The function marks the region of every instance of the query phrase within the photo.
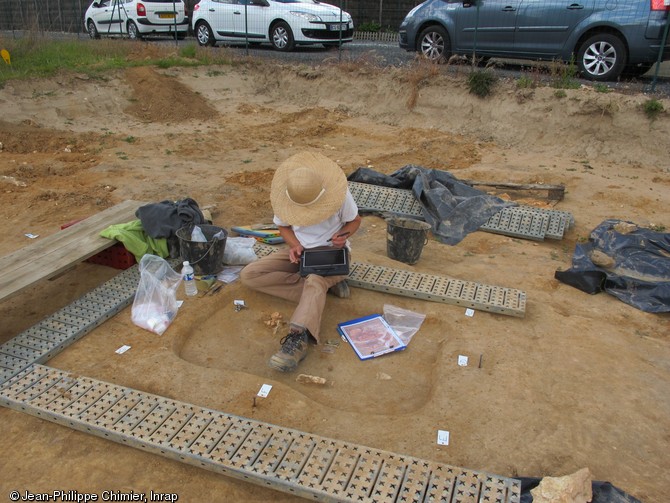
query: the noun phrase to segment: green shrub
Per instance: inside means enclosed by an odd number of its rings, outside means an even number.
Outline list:
[[[356,27],[357,31],[364,32],[377,32],[381,31],[381,26],[379,23],[372,21],[364,23],[363,23]]]
[[[531,89],[536,87],[536,83],[530,76],[526,75],[523,75],[517,79],[516,83],[516,87],[520,89],[527,89],[531,88]]]
[[[485,97],[491,94],[494,86],[498,79],[496,75],[491,70],[474,70],[468,75],[468,79],[467,81],[470,93],[480,97]]]
[[[574,56],[568,63],[559,62],[555,62],[551,65],[550,69],[552,77],[552,86],[558,89],[577,89],[582,85],[576,80],[579,72],[574,62]]]
[[[184,58],[192,58],[192,59],[196,58],[197,45],[194,43],[190,43],[180,48],[180,56]]]
[[[664,112],[664,108],[663,103],[656,99],[652,98],[646,101],[643,105],[643,109],[645,113],[650,120],[655,120],[660,113]]]

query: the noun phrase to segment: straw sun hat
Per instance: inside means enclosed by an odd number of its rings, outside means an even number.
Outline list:
[[[333,161],[321,154],[309,152],[301,152],[285,160],[277,169],[272,180],[270,197],[273,210],[280,219],[290,225],[307,226],[316,224],[335,214],[343,204],[348,186],[346,176],[339,166]]]

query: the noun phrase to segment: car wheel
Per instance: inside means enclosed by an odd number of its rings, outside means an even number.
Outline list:
[[[141,39],[141,35],[137,26],[133,21],[129,21],[127,27],[128,35],[131,40],[137,40]]]
[[[616,80],[622,73],[626,65],[627,56],[625,46],[618,36],[607,33],[601,33],[588,38],[580,47],[577,54],[577,63],[580,71],[585,79],[600,81]]]
[[[87,30],[90,38],[93,39],[99,39],[100,35],[97,29],[93,20],[89,20],[87,24]]]
[[[213,46],[215,41],[213,33],[211,29],[207,23],[200,21],[196,26],[195,31],[195,35],[199,45],[202,46]]]
[[[283,21],[280,21],[271,28],[271,42],[274,49],[281,51],[291,51],[294,47],[295,44],[293,35],[291,29],[287,23]]]
[[[450,43],[448,35],[446,31],[442,26],[435,25],[427,28],[422,31],[418,38],[417,48],[421,55],[433,62],[441,63],[447,60],[450,54]]]

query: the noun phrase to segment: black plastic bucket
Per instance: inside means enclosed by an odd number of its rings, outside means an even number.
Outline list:
[[[428,223],[410,218],[393,217],[387,220],[387,255],[391,258],[411,265],[417,263],[420,257],[423,248],[427,242],[427,235],[431,227]]]
[[[206,242],[192,241],[192,235],[193,225],[183,227],[176,231],[176,235],[179,240],[180,250],[180,256],[183,261],[188,261],[193,268],[195,275],[213,275],[219,273],[224,267],[224,254],[226,239],[228,234],[226,230],[218,226],[201,224],[203,225],[198,225],[205,236]],[[214,239],[214,236],[222,231],[222,239]]]

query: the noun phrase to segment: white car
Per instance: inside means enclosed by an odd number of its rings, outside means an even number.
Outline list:
[[[183,0],[95,0],[86,11],[84,21],[86,30],[91,38],[98,38],[102,35],[126,35],[131,39],[138,39],[148,35],[174,35],[176,30],[178,38],[182,39],[186,37],[189,27],[189,20],[185,14],[185,6]]]
[[[192,26],[198,42],[201,46],[214,45],[219,42],[238,42],[256,44],[270,42],[275,49],[282,51],[290,51],[297,45],[322,44],[326,46],[337,46],[341,43],[352,42],[354,26],[350,14],[335,6],[312,0],[202,0],[193,7]]]

